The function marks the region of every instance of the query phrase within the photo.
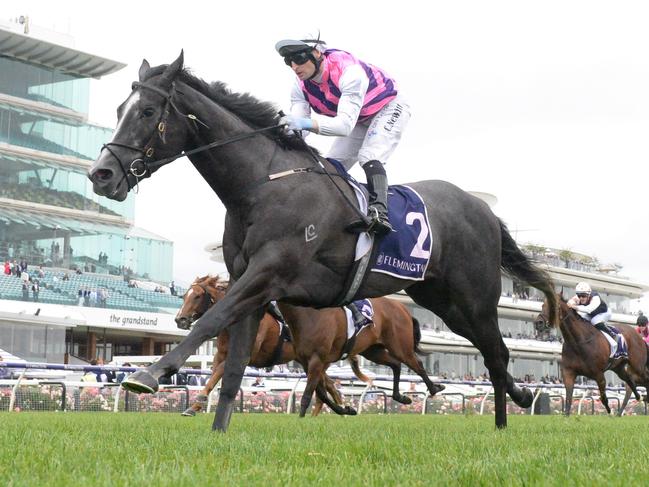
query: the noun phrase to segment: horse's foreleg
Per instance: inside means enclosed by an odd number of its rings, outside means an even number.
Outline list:
[[[241,322],[234,325],[230,332],[230,336],[228,354],[224,366],[223,379],[212,429],[222,431],[227,430],[234,407],[234,403],[240,388],[245,369],[249,362],[252,348],[257,335],[261,318],[263,314],[263,308],[259,308],[250,316]]]
[[[322,401],[335,413],[339,415],[356,415],[357,411],[353,407],[340,405],[335,402],[328,397],[327,391],[325,386],[324,381],[321,380],[317,385],[316,390],[317,397]]]
[[[301,400],[301,404],[299,416],[304,417],[313,397],[313,394],[317,386],[321,379],[323,370],[322,362],[317,357],[313,357],[308,362],[308,366],[306,371],[307,375],[307,381]]]
[[[342,398],[339,392],[336,388],[331,378],[325,373],[323,377],[324,385],[326,390],[336,404],[342,405]],[[314,418],[319,415],[324,404],[320,398],[316,393],[316,401],[312,409],[311,414]]]
[[[222,361],[212,367],[212,374],[208,380],[208,381],[190,408],[189,408],[182,413],[183,416],[195,416],[196,413],[200,412],[203,407],[207,402],[209,395],[213,390],[223,375],[225,362]]]
[[[192,330],[176,347],[156,362],[145,369],[130,375],[122,384],[125,389],[135,392],[144,392],[151,393],[158,390],[158,379],[163,376],[169,376],[176,372],[195,351],[207,340],[216,336],[228,326],[233,325],[231,335],[236,333],[238,327],[237,323],[242,322],[253,312],[256,319],[260,321],[263,311],[263,306],[273,298],[268,294],[273,292],[263,285],[269,281],[269,273],[254,265],[250,264],[244,275],[230,286],[228,292],[224,298],[208,309],[204,315],[196,321]],[[265,268],[272,269],[272,265],[267,262]],[[226,364],[226,377],[229,369]],[[256,323],[256,329],[260,323]]]

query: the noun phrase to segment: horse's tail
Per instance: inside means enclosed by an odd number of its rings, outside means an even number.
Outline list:
[[[502,247],[501,254],[501,267],[509,274],[514,277],[543,292],[547,300],[549,307],[549,319],[554,326],[559,325],[559,306],[556,292],[552,280],[547,272],[536,266],[520,249],[510,234],[504,222],[499,219],[501,234],[501,243]]]
[[[363,373],[360,369],[359,363],[357,354],[348,358],[350,364],[353,372],[356,377],[360,380],[366,383],[370,382],[370,378]]]
[[[419,344],[421,340],[421,332],[420,325],[418,321],[415,317],[412,317],[413,330],[414,344],[414,350],[417,354],[422,355],[428,355],[429,353],[424,351],[419,348]]]

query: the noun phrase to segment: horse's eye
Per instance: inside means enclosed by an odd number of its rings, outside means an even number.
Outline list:
[[[142,115],[145,117],[152,117],[155,112],[153,108],[146,108],[142,111]]]

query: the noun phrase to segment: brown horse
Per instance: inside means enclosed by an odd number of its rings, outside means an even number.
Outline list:
[[[429,378],[417,354],[422,352],[417,348],[421,336],[418,321],[412,317],[405,305],[389,298],[375,298],[369,300],[374,310],[374,314],[371,325],[365,327],[359,332],[348,353],[352,355],[359,354],[376,363],[390,367],[393,372],[393,399],[403,404],[412,403],[411,399],[399,392],[399,382],[402,362],[421,377],[426,384],[431,396],[443,390],[445,386],[434,384]],[[295,344],[297,359],[303,366],[307,375],[307,384],[302,397],[300,415],[303,416],[309,406],[314,390],[322,397],[322,391],[318,392],[324,373],[330,364],[340,359],[347,343],[347,317],[343,308],[327,308],[319,310],[279,303],[280,308],[291,330]]]
[[[296,359],[295,349],[292,342],[285,340],[280,334],[280,328],[276,320],[269,313],[265,313],[260,323],[259,329],[254,343],[249,365],[256,367],[269,367],[274,365],[283,364]],[[205,276],[194,281],[183,297],[183,303],[175,318],[178,327],[182,329],[189,329],[192,323],[199,318],[213,305],[224,297],[227,287],[227,282],[219,281],[218,277]],[[226,328],[218,336],[216,344],[217,348],[212,365],[212,375],[192,406],[183,412],[183,416],[193,416],[203,408],[211,391],[216,387],[224,372],[224,366],[228,351],[229,337],[229,332]],[[324,379],[324,387],[330,394],[336,404],[342,404],[342,398],[329,377],[325,374]],[[350,362],[354,373],[361,380],[366,382],[370,380],[360,370],[357,357],[350,357]],[[319,398],[312,412],[314,416],[318,414],[321,408],[321,402]]]
[[[596,381],[600,392],[600,400],[610,415],[611,411],[608,402],[604,372],[612,369],[628,386],[626,398],[618,413],[623,411],[632,390],[637,400],[641,400],[635,386],[641,385],[647,388],[649,384],[648,354],[646,345],[640,336],[632,327],[625,325],[615,325],[625,338],[628,348],[628,360],[617,360],[612,363],[609,359],[610,349],[608,341],[598,330],[569,307],[561,295],[559,300],[560,312],[560,329],[564,339],[562,354],[561,369],[566,390],[565,415],[570,415],[575,379],[579,374]],[[536,329],[540,331],[549,327],[548,304],[546,299],[535,322]]]

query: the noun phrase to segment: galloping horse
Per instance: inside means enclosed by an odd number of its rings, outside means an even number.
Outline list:
[[[283,343],[282,363],[273,359],[279,338],[278,329],[274,319],[267,313],[262,320],[251,356],[250,366],[268,366],[269,360],[280,364],[294,359],[300,362],[308,376],[301,402],[300,417],[305,415],[317,386],[322,385],[326,390],[320,389],[317,396],[318,402],[327,391],[335,398],[333,403],[323,400],[338,414],[356,414],[352,407],[340,407],[341,399],[326,371],[330,364],[340,359],[347,341],[347,316],[342,308],[327,308],[319,310],[280,304],[281,310],[291,331],[293,343]],[[445,387],[433,384],[416,354],[421,335],[418,321],[412,317],[405,306],[397,301],[385,298],[371,299],[374,315],[372,323],[360,331],[347,352],[355,375],[362,381],[370,380],[360,372],[356,356],[360,354],[376,363],[390,367],[393,372],[393,399],[403,404],[410,404],[412,399],[399,393],[401,363],[405,364],[422,377],[432,396]],[[188,328],[191,321],[197,319],[213,304],[223,299],[228,284],[207,276],[196,280],[188,290],[176,319],[181,328]],[[223,374],[223,363],[227,355],[228,329],[219,334],[212,375],[202,394],[206,398]],[[202,398],[189,408],[193,411],[200,411]],[[313,413],[317,414],[321,407],[320,402],[314,406]],[[193,415],[188,409],[184,414]]]
[[[357,236],[344,231],[349,224],[358,219],[358,209],[350,204],[354,197],[353,189],[343,180],[329,174],[336,171],[331,163],[318,156],[300,137],[285,133],[275,106],[259,101],[247,94],[234,94],[221,82],[208,84],[183,69],[183,53],[171,64],[151,68],[145,59],[139,70],[139,77],[126,101],[118,109],[118,123],[111,142],[107,143],[88,173],[97,194],[122,202],[128,192],[166,163],[186,155],[222,201],[227,210],[223,240],[223,255],[232,283],[226,297],[199,319],[188,336],[175,348],[146,369],[130,375],[123,387],[138,392],[155,392],[159,377],[176,372],[199,345],[232,324],[222,387],[212,429],[226,431],[265,305],[273,300],[300,306],[331,307],[356,299],[389,295],[403,289],[416,303],[438,315],[452,331],[466,338],[481,352],[494,387],[496,427],[506,427],[506,393],[521,407],[530,407],[534,395],[527,389],[520,389],[507,371],[509,352],[502,339],[498,325],[497,307],[501,292],[501,270],[542,291],[551,303],[550,318],[555,318],[556,298],[551,279],[521,252],[502,221],[496,217],[486,203],[447,182],[433,180],[408,184],[424,200],[432,243],[429,260],[422,279],[404,279],[378,272],[368,272],[353,296],[348,296],[348,281],[355,258]],[[423,233],[423,218],[415,220]]]
[[[256,367],[268,367],[289,362],[297,359],[293,342],[285,340],[281,335],[277,321],[269,313],[265,313],[261,321],[251,354],[249,365]],[[224,298],[227,287],[227,282],[219,281],[218,277],[208,276],[195,279],[183,297],[183,303],[175,318],[178,327],[182,329],[190,329],[193,322],[199,318],[213,305]],[[212,365],[212,373],[205,386],[192,405],[181,414],[185,416],[193,416],[202,409],[209,395],[216,386],[223,375],[225,361],[228,353],[229,329],[224,329],[218,336],[216,344],[217,348]],[[331,396],[336,405],[342,405],[342,398],[329,377],[323,373],[324,388]],[[354,373],[361,381],[368,382],[369,378],[360,371],[357,356],[350,356],[349,360]],[[316,405],[312,411],[313,416],[317,416],[321,408],[321,400],[318,396]],[[352,410],[348,408],[341,408],[335,411],[345,415]]]
[[[632,327],[625,325],[615,325],[625,338],[628,348],[628,361],[617,361],[611,364],[609,359],[610,353],[610,346],[608,341],[599,330],[583,319],[569,307],[563,298],[559,296],[559,325],[564,341],[563,341],[561,366],[566,395],[564,414],[570,416],[575,379],[579,374],[596,381],[600,392],[600,399],[609,414],[611,412],[608,402],[604,372],[611,369],[627,384],[627,392],[625,399],[618,412],[621,415],[629,399],[632,390],[637,401],[641,400],[636,385],[643,385],[649,393],[649,376],[647,347],[641,337]],[[548,319],[549,305],[547,299],[542,306],[542,311],[534,322],[538,332],[551,326]]]
[[[405,364],[422,378],[432,396],[445,389],[444,385],[436,385],[429,378],[417,353],[421,353],[418,347],[421,335],[418,321],[414,318],[403,304],[389,298],[374,298],[369,300],[375,312],[370,325],[361,329],[349,351],[350,356],[359,354],[376,363],[390,367],[393,373],[393,399],[403,404],[410,404],[412,400],[399,392],[401,364]],[[304,416],[311,400],[314,390],[322,385],[322,378],[330,364],[340,359],[347,341],[347,316],[342,308],[329,308],[318,310],[281,303],[279,306],[291,330],[295,344],[297,359],[304,367],[307,374],[307,383],[302,398],[300,415]],[[322,398],[322,390],[317,396]]]

